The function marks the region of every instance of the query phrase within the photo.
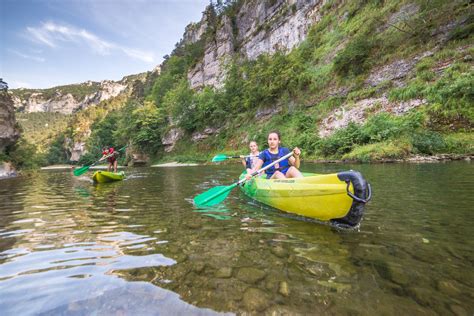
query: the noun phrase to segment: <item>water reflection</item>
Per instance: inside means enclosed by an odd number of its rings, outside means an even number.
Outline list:
[[[474,179],[473,166],[467,162],[435,165],[303,165],[304,171],[326,173],[352,168],[360,170],[372,183],[375,192],[359,231],[340,231],[329,226],[301,220],[251,201],[236,189],[222,206],[196,211],[190,201],[195,194],[216,185],[229,185],[240,173],[239,166],[216,166],[127,170],[127,181],[93,186],[89,177],[73,177],[67,172],[43,172],[34,177],[0,181],[0,310],[6,315],[31,314],[171,314],[211,314],[215,312],[243,312],[289,314],[470,314],[474,311],[473,238],[471,210],[474,202],[471,190]]]

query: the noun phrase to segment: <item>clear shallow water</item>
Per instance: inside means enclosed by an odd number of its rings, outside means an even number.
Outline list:
[[[34,177],[0,180],[0,310],[2,315],[44,314],[49,315],[197,314],[232,313],[251,311],[270,313],[415,315],[419,314],[470,315],[474,312],[474,250],[473,210],[474,164],[465,162],[443,164],[303,165],[302,169],[309,172],[328,173],[352,168],[361,171],[372,184],[374,196],[358,231],[339,231],[328,226],[299,220],[252,202],[236,189],[221,207],[205,212],[194,209],[191,202],[194,195],[216,185],[231,183],[240,173],[239,165],[129,169],[127,181],[95,186],[85,177],[76,178],[66,171],[44,171]]]

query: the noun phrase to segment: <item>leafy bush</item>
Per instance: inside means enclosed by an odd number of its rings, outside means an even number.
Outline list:
[[[388,158],[393,159],[400,159],[406,157],[411,151],[411,146],[409,143],[401,141],[386,141],[384,142],[374,143],[365,145],[357,146],[349,153],[342,156],[342,159],[347,160],[353,160],[363,162],[368,162],[376,160],[384,159]]]
[[[347,153],[351,151],[354,145],[363,143],[364,136],[361,130],[361,126],[357,124],[351,122],[346,128],[336,130],[336,132],[327,138],[321,139],[318,146],[320,151],[324,156],[341,155]]]
[[[44,164],[44,156],[38,153],[37,146],[33,144],[28,142],[25,138],[21,137],[20,138],[17,143],[6,150],[6,154],[9,158],[9,160],[14,164],[16,168],[21,169],[34,169],[39,167]]]
[[[446,152],[460,154],[469,154],[474,155],[474,133],[454,133],[444,136],[444,140],[446,147]]]
[[[404,135],[409,135],[423,126],[425,121],[425,116],[420,112],[416,112],[404,116],[398,117],[385,113],[378,114],[372,117],[363,125],[356,124],[351,122],[346,128],[338,129],[335,133],[328,137],[323,139],[319,142],[319,150],[324,156],[341,155],[348,153],[356,146],[380,142],[398,138]]]
[[[371,40],[371,37],[366,35],[362,35],[355,38],[335,57],[334,62],[334,71],[340,76],[354,75],[358,75],[363,73],[367,70],[368,66],[368,60],[371,51],[374,46],[373,40]]]
[[[411,136],[411,141],[415,151],[422,154],[426,154],[431,155],[445,151],[446,146],[445,142],[443,138],[439,133],[431,131],[418,131]]]
[[[67,163],[68,161],[68,154],[64,147],[65,139],[65,138],[64,134],[59,134],[53,141],[51,144],[45,157],[45,162],[50,165],[50,164]]]

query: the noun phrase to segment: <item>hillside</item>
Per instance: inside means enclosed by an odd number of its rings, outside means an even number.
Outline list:
[[[83,83],[60,86],[53,87],[48,89],[12,89],[10,92],[13,98],[15,108],[19,112],[31,113],[36,112],[52,112],[66,114],[70,114],[85,109],[90,106],[99,104],[100,102],[114,97],[126,91],[132,85],[135,80],[143,80],[145,74],[138,74],[136,75],[129,75],[118,81],[105,80],[100,82],[96,82],[90,81]]]
[[[474,138],[472,130],[474,120],[473,35],[474,25],[471,2],[414,0],[410,1],[374,0],[342,1],[254,1],[248,0],[208,6],[199,22],[190,24],[173,52],[165,60],[158,71],[148,76],[133,87],[133,92],[115,101],[115,106],[97,106],[76,113],[69,127],[73,142],[82,146],[79,155],[84,162],[94,155],[83,156],[85,152],[95,153],[102,144],[124,145],[129,143],[132,152],[145,153],[157,159],[205,160],[216,152],[237,153],[246,152],[248,140],[256,140],[264,147],[267,131],[277,128],[282,132],[284,145],[302,147],[305,159],[343,159],[363,161],[406,158],[415,155],[455,154],[471,156],[474,152]]]

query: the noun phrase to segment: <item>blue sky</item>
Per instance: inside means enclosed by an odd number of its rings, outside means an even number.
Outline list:
[[[191,22],[198,22],[209,0],[28,0],[0,0],[0,77],[9,84],[9,88],[46,88],[59,85],[83,82],[89,80],[98,81],[107,79],[118,80],[127,75],[151,70],[162,62],[162,57],[172,51],[176,42],[181,39],[186,25]]]

